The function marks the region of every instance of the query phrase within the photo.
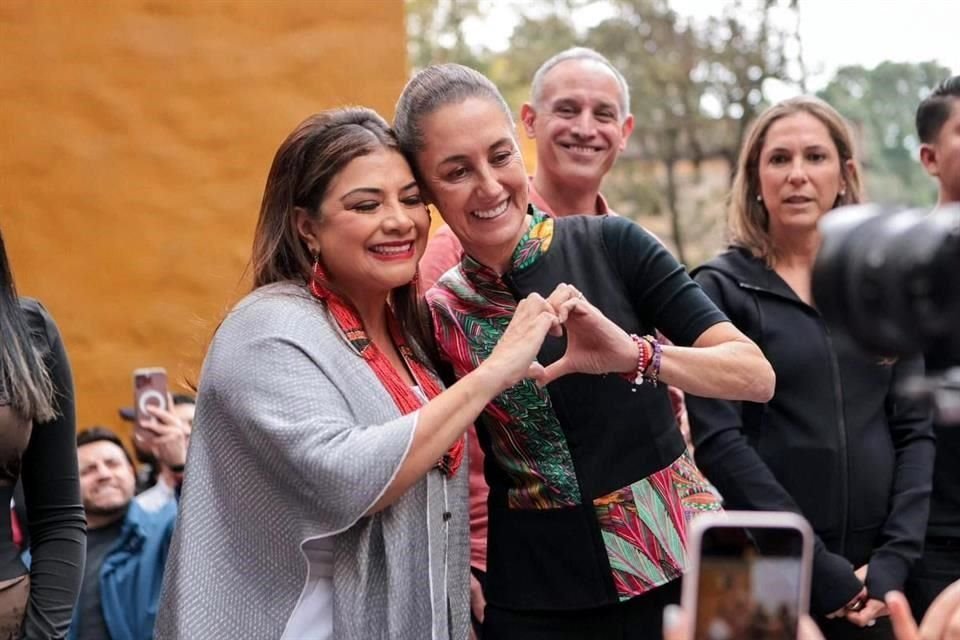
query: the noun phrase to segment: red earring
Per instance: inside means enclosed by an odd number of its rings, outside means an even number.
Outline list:
[[[324,300],[329,297],[329,290],[327,286],[327,274],[321,262],[319,253],[314,255],[314,260],[312,270],[312,277],[310,287],[313,294],[319,299]]]

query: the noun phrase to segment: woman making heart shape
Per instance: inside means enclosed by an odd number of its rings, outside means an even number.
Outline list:
[[[724,316],[657,240],[625,218],[586,216],[551,219],[529,203],[526,176],[510,112],[495,86],[482,73],[451,63],[422,69],[407,85],[398,101],[394,127],[427,201],[435,205],[464,247],[465,256],[426,293],[439,351],[457,379],[467,379],[493,356],[528,301],[544,298],[566,330],[546,336],[530,375],[504,387],[485,407],[477,424],[490,492],[484,638],[657,638],[663,606],[679,600],[687,521],[697,512],[719,509],[719,503],[687,453],[667,393],[667,384],[701,396],[763,402],[774,394],[774,373],[759,349]],[[557,150],[575,162],[590,163],[592,152],[606,144],[584,112],[577,125],[577,141],[556,140]],[[653,336],[658,329],[677,346],[663,345]]]

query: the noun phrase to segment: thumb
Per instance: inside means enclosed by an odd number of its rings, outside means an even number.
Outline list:
[[[543,387],[557,379],[566,375],[574,372],[574,368],[566,356],[565,356],[544,368],[542,374],[534,379],[539,386]]]
[[[885,599],[888,609],[895,637],[899,640],[916,640],[920,637],[917,625],[913,617],[908,603],[905,597],[902,593],[895,591],[891,591],[885,595]]]

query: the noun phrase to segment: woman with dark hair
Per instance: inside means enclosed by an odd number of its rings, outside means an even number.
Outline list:
[[[57,326],[44,308],[35,300],[17,297],[3,239],[0,232],[0,640],[22,638],[64,638],[68,630],[81,583],[85,550],[85,521],[80,497],[75,435],[73,384],[69,364]],[[23,484],[32,562],[28,572],[20,558],[20,551],[13,543],[9,506],[18,477]]]
[[[696,460],[732,509],[796,511],[811,521],[816,537],[811,605],[827,637],[892,637],[883,598],[888,591],[902,589],[910,566],[920,555],[928,509],[934,453],[930,415],[924,406],[896,394],[899,383],[924,372],[922,357],[894,359],[873,357],[861,352],[846,335],[829,332],[811,297],[811,273],[821,241],[817,223],[830,208],[862,201],[859,171],[850,130],[835,109],[817,98],[797,97],[770,107],[750,127],[741,153],[728,210],[733,247],[693,272],[697,281],[730,319],[759,345],[777,372],[776,396],[767,403],[738,403],[687,396]]]
[[[461,467],[465,431],[491,398],[520,379],[545,373],[533,360],[544,336],[564,318],[563,304],[534,295],[520,305],[515,318],[483,367],[443,392],[430,363],[416,284],[416,266],[426,244],[430,218],[419,189],[388,125],[369,108],[327,110],[304,121],[279,147],[267,180],[253,247],[254,291],[235,306],[218,329],[204,362],[178,523],[169,561],[156,632],[159,638],[265,638],[363,640],[374,638],[465,638],[469,630],[466,473]]]
[[[426,293],[440,353],[463,381],[485,367],[526,298],[550,293],[561,283],[572,299],[562,335],[549,337],[534,350],[547,375],[538,380],[522,379],[506,386],[487,403],[477,424],[489,489],[488,553],[484,639],[658,638],[662,607],[678,600],[688,519],[698,512],[719,509],[719,503],[692,462],[676,424],[666,384],[703,395],[764,402],[771,396],[774,374],[755,345],[731,325],[655,238],[627,219],[609,216],[573,216],[554,220],[529,204],[528,185],[510,112],[495,86],[483,74],[456,64],[430,66],[412,77],[398,102],[395,126],[401,146],[419,176],[422,189],[463,245],[465,257]],[[594,146],[558,145],[558,151],[584,163],[598,161],[599,136]],[[602,351],[604,356],[579,360],[575,353]],[[605,317],[614,323],[595,331],[596,317]],[[658,329],[675,344],[666,346],[653,336]]]

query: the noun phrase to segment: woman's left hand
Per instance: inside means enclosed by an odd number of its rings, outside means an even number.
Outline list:
[[[611,372],[628,372],[635,368],[639,356],[638,347],[624,330],[607,318],[595,307],[572,285],[560,283],[547,300],[557,314],[559,320],[566,330],[567,346],[565,353],[560,359],[545,368],[544,374],[538,381],[542,386],[569,373],[601,374]]]
[[[866,601],[864,606],[857,611],[849,611],[845,616],[848,621],[860,627],[874,626],[876,618],[890,615],[885,602],[876,598],[871,598]],[[863,565],[854,572],[865,585],[868,571],[868,565]]]

